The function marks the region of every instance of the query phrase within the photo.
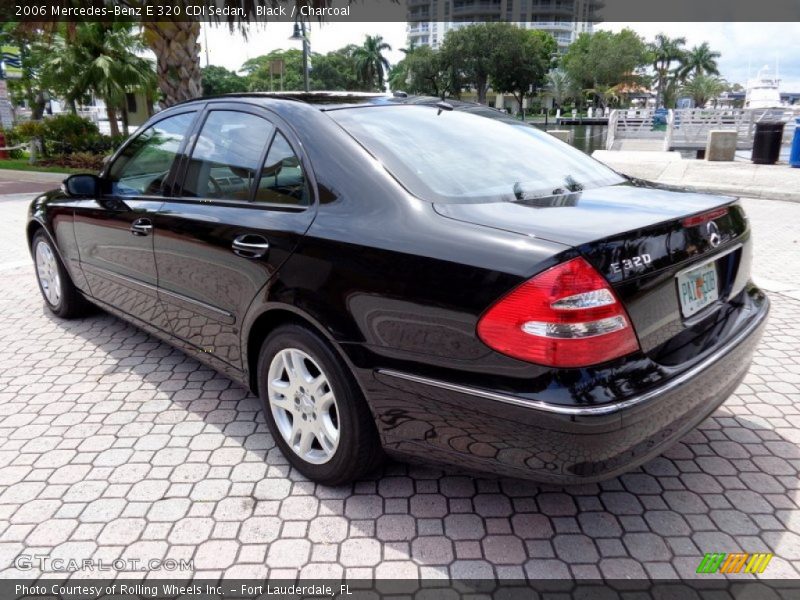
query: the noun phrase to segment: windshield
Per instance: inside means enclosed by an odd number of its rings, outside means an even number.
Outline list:
[[[517,202],[621,183],[623,179],[607,167],[534,127],[506,119],[488,118],[456,110],[441,110],[432,106],[405,105],[334,110],[328,113],[385,166],[393,176],[411,192],[419,197],[435,201],[462,202],[512,201]]]

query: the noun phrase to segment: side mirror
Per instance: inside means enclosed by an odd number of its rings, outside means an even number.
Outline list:
[[[88,197],[92,198],[97,197],[100,190],[99,178],[95,175],[89,174],[74,174],[66,178],[62,184],[62,190],[70,196],[75,197]]]

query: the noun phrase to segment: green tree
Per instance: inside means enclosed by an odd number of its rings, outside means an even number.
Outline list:
[[[504,23],[479,23],[447,31],[441,50],[442,59],[447,67],[462,77],[464,82],[472,86],[476,90],[478,102],[485,104],[490,75],[493,69],[493,60],[490,50],[497,44],[501,42],[501,37],[507,30]]]
[[[211,65],[202,69],[202,87],[204,96],[208,96],[241,92],[247,91],[247,80],[236,73],[220,66]]]
[[[77,108],[76,103],[89,92],[88,83],[83,76],[85,57],[79,56],[80,50],[68,42],[64,34],[60,32],[54,35],[48,35],[30,46],[27,53],[33,63],[37,65],[36,74],[39,82],[52,96],[64,99],[71,112],[76,113]]]
[[[512,94],[518,103],[520,114],[524,115],[523,107],[525,95],[534,88],[542,85],[550,63],[550,57],[556,53],[558,47],[555,39],[551,34],[538,30],[529,30],[520,28],[507,23],[498,24],[497,44],[490,51],[492,61],[490,75],[491,86],[496,92]]]
[[[682,80],[686,80],[691,74],[698,75],[719,75],[717,60],[721,55],[721,52],[712,51],[707,42],[703,42],[700,46],[695,46],[682,57],[677,73]]]
[[[382,35],[372,36],[367,35],[365,40],[362,46],[355,49],[353,54],[356,64],[357,72],[361,81],[367,89],[371,89],[384,90],[384,74],[389,70],[390,66],[388,61],[383,55],[383,51],[391,51],[391,46],[383,41]]]
[[[247,86],[249,91],[303,90],[303,70],[302,51],[298,49],[292,49],[286,50],[280,49],[245,61],[240,70],[246,74]],[[283,75],[275,74],[271,75],[270,66],[273,61],[283,61]],[[311,64],[313,65],[314,57],[312,56]]]
[[[32,52],[32,48],[41,44],[45,38],[45,32],[38,28],[26,23],[8,21],[0,24],[0,38],[5,43],[19,48],[22,70],[22,78],[8,80],[8,86],[11,99],[15,104],[24,101],[32,110],[32,120],[41,120],[46,107],[48,95],[52,92],[41,78],[41,65],[45,57]]]
[[[357,46],[351,44],[337,50],[321,55],[313,54],[310,86],[316,90],[359,90],[362,86],[357,74],[356,63],[354,56]]]
[[[626,86],[632,86],[641,83],[643,79],[643,69],[649,62],[648,48],[643,39],[630,29],[624,29],[617,33],[599,31],[592,34],[582,33],[568,49],[561,61],[561,67],[578,88],[585,90],[608,90],[617,86],[621,89]]]
[[[414,94],[436,96],[443,99],[448,95],[456,94],[460,88],[456,74],[448,66],[443,59],[442,53],[427,46],[420,46],[406,51],[406,57],[390,71],[389,82],[392,90],[402,90]]]
[[[42,80],[60,88],[73,108],[76,100],[90,91],[104,100],[112,135],[119,135],[116,112],[121,111],[124,127],[127,134],[127,94],[142,91],[151,96],[157,82],[151,61],[140,56],[144,48],[141,38],[130,23],[83,22],[75,24],[70,36],[66,37],[58,34],[51,41],[59,51],[52,54],[50,46],[45,47],[41,45],[34,50],[38,54],[51,56],[42,65]]]
[[[722,92],[726,91],[728,84],[722,79],[713,75],[699,74],[695,74],[685,82],[681,89],[681,92],[691,97],[696,107],[703,108],[709,101],[717,98]]]
[[[662,33],[657,34],[654,41],[649,44],[652,60],[652,64],[655,75],[657,92],[656,97],[656,106],[671,106],[672,102],[666,103],[665,92],[669,79],[674,75],[670,71],[673,62],[682,61],[685,56],[685,52],[683,48],[686,42],[685,37],[678,37],[672,38]]]

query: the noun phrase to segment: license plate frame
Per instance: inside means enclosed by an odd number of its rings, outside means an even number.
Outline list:
[[[681,313],[684,318],[691,318],[710,306],[719,299],[719,279],[716,258],[700,265],[686,270],[676,275],[676,287]]]

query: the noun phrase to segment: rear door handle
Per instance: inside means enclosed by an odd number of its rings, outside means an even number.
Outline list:
[[[130,230],[133,235],[140,236],[146,236],[151,234],[153,228],[152,221],[147,218],[139,218],[132,223]]]
[[[265,256],[269,249],[269,242],[262,236],[254,234],[244,234],[235,238],[232,244],[232,249],[234,253],[245,258],[259,258]]]

